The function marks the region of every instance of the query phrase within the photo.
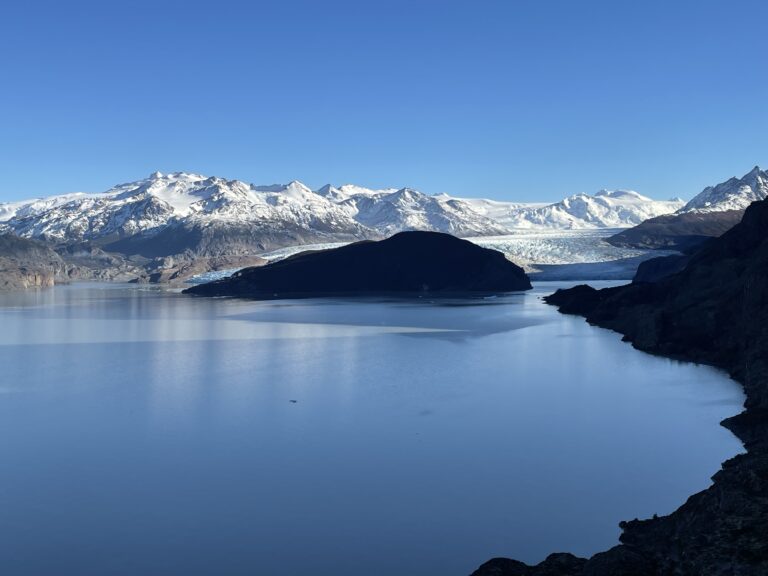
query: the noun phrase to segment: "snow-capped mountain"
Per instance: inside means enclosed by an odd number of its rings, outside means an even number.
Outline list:
[[[535,229],[589,229],[631,226],[653,216],[672,212],[682,206],[682,201],[657,202],[631,191],[602,191],[593,196],[579,194],[552,205],[509,203],[483,199],[455,198],[444,194],[427,195],[410,188],[371,189],[349,184],[338,187],[327,185],[314,191],[297,180],[284,185],[259,186],[240,181],[180,172],[168,174],[156,172],[145,179],[116,186],[106,192],[93,194],[77,193],[23,202],[0,204],[0,229],[25,237],[46,239],[63,244],[91,242],[110,250],[153,258],[185,253],[208,256],[239,255],[311,243],[344,242],[390,235],[402,230],[433,230],[466,237],[504,235],[514,228]]]
[[[521,212],[537,208],[548,206],[550,204],[544,203],[519,203],[509,202],[479,198],[460,198],[459,200],[467,204],[472,209],[479,214],[488,218],[510,229],[516,228],[519,223],[519,216]],[[446,194],[440,194],[435,197],[447,201],[454,199]]]
[[[547,205],[535,204],[508,204],[486,200],[470,200],[471,206],[480,212],[486,214],[511,229],[575,229],[624,228],[633,226],[649,218],[674,212],[684,204],[683,200],[656,201],[629,190],[602,190],[593,195],[581,193],[571,196],[557,203]]]
[[[732,210],[743,210],[753,202],[764,199],[768,196],[768,174],[757,166],[741,178],[733,177],[726,181],[714,186],[707,187],[679,210],[680,213],[695,212],[705,213],[710,212],[720,212]]]
[[[67,195],[23,203],[0,205],[0,213],[4,226],[20,236],[45,238],[61,242],[86,241],[111,241],[137,235],[153,235],[170,226],[191,225],[207,226],[221,223],[273,230],[304,230],[320,236],[344,236],[350,239],[370,237],[371,232],[348,215],[347,211],[298,182],[274,186],[258,187],[239,181],[185,173],[162,174],[158,172],[143,180],[119,185],[103,193]]]
[[[430,230],[449,233],[458,236],[475,236],[503,234],[508,232],[507,228],[498,222],[478,213],[467,203],[461,200],[443,196],[429,196],[408,187],[393,191],[358,191],[337,204],[348,212],[356,221],[385,235],[390,235],[402,230]]]

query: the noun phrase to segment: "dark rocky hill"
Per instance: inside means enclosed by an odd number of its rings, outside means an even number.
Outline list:
[[[634,227],[618,233],[605,240],[616,247],[646,249],[670,249],[685,252],[697,249],[702,243],[711,238],[720,236],[739,222],[744,212],[740,210],[699,213],[694,212],[680,213],[661,216],[649,219]]]
[[[697,576],[768,575],[768,199],[750,205],[739,224],[695,253],[683,270],[653,283],[638,283],[598,291],[586,285],[556,292],[546,300],[560,307],[561,312],[583,315],[590,323],[618,331],[636,348],[655,354],[717,366],[724,369],[743,385],[747,396],[744,412],[723,422],[744,442],[747,452],[725,462],[708,489],[694,495],[670,516],[622,522],[621,545],[584,562],[572,559],[561,567],[545,563],[534,568],[498,558],[477,570],[476,576],[541,576],[606,576],[631,574]]]
[[[531,289],[531,285],[523,270],[511,262],[501,253],[446,234],[431,232],[403,232],[381,241],[365,241],[330,250],[302,253],[287,259],[261,267],[242,270],[229,278],[190,288],[184,292],[207,296],[233,296],[263,299],[346,295],[391,294],[407,295],[476,292],[499,292]]]

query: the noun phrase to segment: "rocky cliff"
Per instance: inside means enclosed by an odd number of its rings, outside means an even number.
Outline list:
[[[12,290],[52,286],[57,275],[65,273],[66,265],[61,257],[49,247],[43,243],[31,240],[19,238],[13,235],[0,235],[0,290]]]

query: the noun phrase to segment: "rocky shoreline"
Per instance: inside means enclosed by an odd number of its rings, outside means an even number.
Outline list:
[[[637,349],[658,355],[717,366],[743,385],[747,397],[744,412],[722,423],[743,441],[746,452],[724,462],[709,488],[690,497],[679,509],[667,516],[621,522],[620,545],[587,559],[556,553],[535,567],[500,557],[483,564],[472,576],[583,576],[660,575],[689,576],[768,575],[768,201],[753,202],[738,225],[697,252],[682,271],[652,283],[641,283],[600,290],[584,285],[557,292],[545,299],[565,313],[584,316],[589,323],[617,331]]]
[[[207,272],[264,265],[267,260],[249,253],[202,255],[187,253],[150,259],[135,255],[131,256],[107,251],[90,243],[70,244],[59,245],[34,239],[24,238],[9,234],[0,234],[0,291],[10,291],[51,287],[55,285],[78,281],[104,281],[184,285],[190,277]]]

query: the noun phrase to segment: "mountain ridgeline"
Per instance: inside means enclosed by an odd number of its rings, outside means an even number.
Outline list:
[[[410,296],[431,295],[450,295],[470,293],[490,293],[527,290],[532,287],[524,271],[509,260],[501,253],[446,234],[430,232],[402,232],[385,240],[360,242],[334,249],[312,252],[304,252],[266,266],[244,269],[229,278],[188,288],[186,293],[204,296],[230,296],[260,299],[338,296],[392,295]]]
[[[464,238],[502,236],[522,231],[587,230],[634,227],[609,239],[612,244],[622,248],[665,248],[685,250],[706,238],[718,235],[736,223],[748,201],[766,196],[766,174],[757,168],[741,179],[733,179],[705,191],[685,206],[683,200],[656,201],[629,190],[602,190],[593,195],[575,194],[553,204],[531,204],[424,194],[411,188],[372,189],[354,185],[324,186],[314,191],[297,180],[283,185],[255,185],[240,181],[189,173],[153,174],[142,180],[121,184],[101,193],[72,193],[40,199],[0,204],[0,233],[44,242],[71,266],[80,267],[87,277],[134,280],[140,282],[182,282],[197,273],[263,264],[263,254],[295,246],[378,240],[403,231],[435,231]],[[46,279],[60,276],[53,265],[45,268]],[[527,263],[535,262],[526,254],[516,254]]]
[[[99,194],[69,194],[31,201],[0,204],[0,228],[19,236],[43,239],[57,243],[92,242],[111,251],[154,258],[189,252],[208,257],[220,256],[231,248],[266,251],[299,244],[379,239],[401,231],[418,230],[442,232],[461,237],[500,235],[509,233],[510,228],[566,228],[583,229],[633,226],[651,217],[672,212],[682,205],[682,201],[658,202],[631,191],[601,191],[594,195],[578,194],[552,205],[524,204],[424,194],[411,188],[370,189],[353,185],[337,187],[329,185],[313,190],[297,181],[282,185],[259,186],[239,181],[187,173],[162,174],[158,172],[143,180],[122,184]]]

